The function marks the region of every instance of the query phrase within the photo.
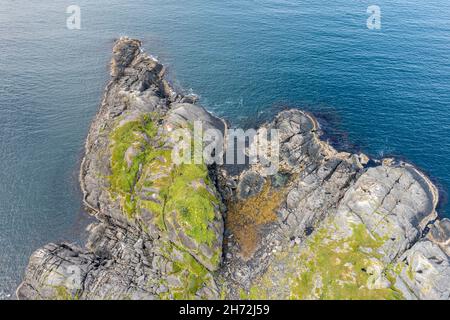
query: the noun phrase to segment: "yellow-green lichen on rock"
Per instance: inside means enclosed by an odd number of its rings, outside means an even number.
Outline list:
[[[203,244],[211,245],[215,240],[215,234],[208,226],[209,222],[215,218],[215,207],[219,206],[219,201],[211,190],[210,192],[211,184],[206,165],[184,164],[175,167],[172,171],[170,182],[167,189],[167,199],[165,205],[165,212],[174,211],[178,213],[176,217],[188,236]]]
[[[168,239],[167,246],[168,260],[172,262],[173,270],[169,278],[169,294],[176,298],[192,298],[198,295],[197,291],[205,287],[210,287],[214,280],[209,272],[217,269],[221,261],[222,251],[221,241],[222,237],[220,202],[210,177],[208,167],[204,164],[187,163],[178,165],[172,162],[172,148],[168,138],[157,129],[156,123],[159,119],[147,115],[118,126],[111,134],[111,160],[110,193],[112,198],[119,202],[126,219],[142,227],[144,231],[158,234]],[[177,253],[174,260],[173,252]]]
[[[66,286],[60,285],[56,286],[55,285],[54,289],[56,292],[55,299],[58,300],[77,300],[79,299],[78,292],[77,292],[74,294],[71,292],[69,290]]]
[[[377,251],[384,244],[384,239],[371,235],[363,224],[352,224],[352,234],[345,236],[341,234],[333,223],[327,223],[310,237],[304,245],[276,255],[274,264],[270,266],[260,281],[250,289],[248,299],[271,299],[278,298],[273,293],[280,294],[280,289],[285,299],[356,299],[360,300],[391,299],[402,299],[401,295],[389,280],[391,277],[389,268],[383,265]],[[273,286],[278,286],[279,290],[272,291]]]
[[[137,201],[138,201],[137,188],[140,184],[139,181],[142,176],[143,167],[156,161],[163,155],[163,150],[154,149],[150,144],[156,135],[157,130],[155,125],[150,116],[143,116],[134,121],[130,121],[116,128],[111,135],[111,176],[109,177],[110,185],[110,192],[113,198],[118,198],[124,212],[129,219],[135,218]]]
[[[168,288],[167,292],[159,294],[161,299],[184,299],[188,300],[197,299],[205,299],[213,297],[216,298],[219,294],[214,278],[207,268],[200,263],[190,254],[183,249],[179,248],[175,244],[168,242],[165,246],[164,256],[170,261],[171,261],[169,270],[167,270],[167,276],[162,279],[163,284]]]

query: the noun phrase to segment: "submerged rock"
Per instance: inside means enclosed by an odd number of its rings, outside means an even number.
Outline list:
[[[216,299],[220,298],[303,299],[450,299],[449,219],[437,220],[438,192],[428,178],[413,166],[390,159],[381,161],[376,166],[367,156],[338,151],[320,139],[320,126],[311,114],[297,110],[285,110],[257,130],[254,143],[272,129],[278,132],[279,152],[242,166],[174,163],[171,153],[176,142],[170,133],[180,128],[191,132],[196,125],[193,121],[200,121],[202,133],[212,129],[224,134],[228,131],[226,123],[196,104],[197,98],[177,93],[164,78],[164,66],[142,51],[139,40],[121,38],[115,43],[111,65],[111,79],[86,141],[86,151],[80,172],[80,179],[85,204],[98,221],[89,228],[90,236],[85,248],[67,244],[49,244],[33,253],[17,295],[19,299]],[[267,168],[275,154],[278,164],[276,175],[267,175]],[[272,146],[267,139],[265,146]]]

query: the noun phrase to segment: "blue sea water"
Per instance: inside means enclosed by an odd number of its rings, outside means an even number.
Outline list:
[[[77,177],[85,136],[100,101],[103,89],[108,79],[108,63],[114,39],[123,34],[142,39],[146,49],[168,66],[171,79],[182,89],[200,94],[203,105],[239,126],[248,126],[271,115],[284,106],[303,108],[316,113],[323,121],[331,139],[342,147],[363,151],[376,157],[395,155],[406,159],[424,170],[440,186],[443,200],[439,208],[442,215],[450,215],[445,199],[450,183],[450,7],[448,0],[359,0],[245,0],[136,0],[132,1],[114,0],[1,0],[0,8],[0,298],[8,298],[20,281],[30,254],[41,245],[62,240],[80,242],[89,219],[83,211]],[[382,14],[382,30],[369,30],[366,25],[367,7],[374,4],[380,6]],[[81,30],[67,30],[66,25],[66,7],[73,4],[81,7]]]

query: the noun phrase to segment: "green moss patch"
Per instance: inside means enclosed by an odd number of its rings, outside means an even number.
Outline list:
[[[74,295],[73,296],[65,286],[59,285],[60,286],[55,286],[54,289],[56,290],[56,294],[55,299],[58,300],[79,300],[78,292]]]
[[[144,165],[152,162],[160,156],[162,152],[152,148],[150,144],[156,135],[157,129],[150,116],[144,116],[139,120],[129,122],[117,128],[111,135],[111,169],[112,173],[109,178],[110,184],[110,190],[113,195],[120,198],[122,207],[124,211],[129,218],[133,218],[136,212],[137,199],[135,191],[138,180]],[[132,155],[129,154],[131,149],[134,151]]]
[[[329,228],[323,228],[319,230],[308,244],[308,249],[301,253],[299,259],[303,265],[302,271],[291,284],[291,299],[307,299],[311,298],[328,299],[401,299],[401,294],[392,287],[380,289],[369,289],[368,284],[373,281],[371,271],[375,264],[379,265],[381,260],[377,251],[385,241],[380,238],[371,236],[363,224],[354,225],[352,236],[344,239],[334,240]]]
[[[157,155],[152,154],[153,149],[149,147],[148,140],[154,138],[156,134],[156,128],[150,117],[143,117],[141,120],[129,122],[118,128],[112,133],[111,137],[113,142],[112,147],[111,165],[112,173],[110,181],[112,190],[127,193],[131,193],[136,183],[139,165]],[[130,166],[125,159],[125,154],[131,146],[135,146],[139,150],[133,160]]]
[[[165,209],[167,211],[175,210],[178,214],[179,221],[188,236],[194,239],[199,243],[203,243],[211,245],[215,238],[215,233],[208,228],[209,222],[215,218],[215,207],[219,205],[218,199],[207,188],[211,186],[206,165],[183,164],[178,166],[172,171],[171,180],[167,190],[167,199]]]
[[[273,264],[268,269],[262,278],[248,292],[247,299],[275,299],[280,298],[291,299],[356,300],[391,300],[402,299],[401,293],[393,286],[391,270],[382,264],[381,255],[377,252],[386,240],[371,235],[363,224],[354,225],[352,235],[345,237],[337,234],[336,227],[331,223],[317,230],[303,247],[296,247],[287,252],[281,253],[275,256]],[[388,281],[386,287],[373,285],[380,278]],[[278,266],[276,272],[274,266]]]
[[[160,295],[160,299],[174,299],[191,300],[201,298],[206,298],[199,295],[199,291],[204,287],[211,288],[215,287],[214,280],[210,272],[191,255],[182,249],[179,248],[171,242],[166,245],[165,257],[172,261],[172,269],[169,275],[174,280],[170,281],[165,280],[165,285],[168,287],[169,291]]]
[[[189,254],[193,254],[207,265],[217,266],[220,262],[221,254],[221,246],[215,245],[216,235],[211,225],[216,217],[216,213],[220,206],[220,202],[216,195],[214,186],[209,177],[208,167],[204,164],[187,164],[175,165],[172,161],[172,149],[166,143],[168,138],[158,133],[157,120],[148,115],[124,124],[113,131],[110,136],[111,161],[110,192],[112,198],[119,201],[124,214],[130,220],[142,226],[145,231],[151,226],[156,226],[162,233],[168,234],[168,230],[175,230],[178,236],[182,235],[184,243],[193,244],[184,246],[181,238],[175,239],[172,231],[170,239],[188,256],[182,264],[183,268],[192,271],[192,275],[182,281],[183,287],[187,286],[191,288],[190,293],[198,285],[204,274],[194,271],[196,265],[204,267]],[[212,256],[204,257],[197,248],[201,245],[215,248],[219,246],[218,252],[212,252]]]
[[[199,243],[211,244],[215,238],[214,232],[208,228],[209,222],[215,218],[215,208],[220,204],[213,192],[213,186],[210,180],[207,166],[203,164],[182,164],[178,166],[174,165],[171,160],[171,150],[166,149],[156,141],[157,127],[150,116],[144,116],[140,120],[129,122],[118,128],[111,135],[111,163],[110,190],[113,197],[119,197],[124,212],[130,219],[137,218],[141,209],[146,209],[156,216],[155,223],[164,230],[164,213],[170,211],[176,211],[178,221],[189,236]],[[156,190],[147,194],[145,190]]]

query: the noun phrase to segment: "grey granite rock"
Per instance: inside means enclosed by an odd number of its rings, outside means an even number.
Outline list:
[[[147,116],[152,117],[152,121],[167,123],[176,115],[188,119],[191,114],[183,110],[187,107],[195,113],[194,119],[211,128],[217,125],[218,129],[224,131],[224,123],[197,106],[179,102],[184,97],[176,93],[164,79],[164,68],[159,62],[142,52],[140,41],[122,38],[115,43],[111,65],[111,80],[106,89],[102,104],[92,124],[86,143],[86,151],[80,172],[80,180],[86,206],[99,220],[98,224],[90,228],[90,238],[85,249],[65,244],[50,244],[35,252],[31,258],[23,283],[17,291],[17,296],[22,299],[120,299],[217,298],[219,293],[210,271],[217,269],[221,259],[223,227],[223,222],[220,205],[214,205],[214,217],[208,226],[214,236],[213,242],[205,244],[189,236],[190,226],[181,225],[178,211],[163,212],[167,204],[162,192],[163,182],[170,187],[165,180],[173,174],[174,166],[163,156],[156,157],[152,163],[140,163],[131,195],[131,202],[112,189],[112,153],[115,143],[113,136],[117,130],[142,119]],[[147,150],[170,150],[170,138],[165,136],[165,125],[160,125],[155,136],[151,137],[144,131],[134,133],[137,140],[124,150],[125,170],[131,171],[137,157]],[[209,182],[193,180],[196,188],[208,189],[212,197],[218,197],[217,191]],[[158,216],[162,211],[165,229],[161,227]],[[135,204],[130,215],[125,203]],[[192,281],[196,281],[196,286],[186,291]],[[153,210],[149,209],[147,203],[154,203]]]
[[[429,299],[450,300],[450,260],[448,255],[436,244],[428,240],[423,240],[416,243],[412,248],[408,250],[400,257],[399,262],[401,270],[397,278],[397,286],[402,287],[406,296],[419,299]]]
[[[164,78],[164,66],[142,51],[140,41],[122,37],[114,45],[110,80],[86,141],[86,151],[80,172],[80,180],[86,206],[99,221],[89,227],[90,236],[85,248],[67,244],[49,244],[33,253],[17,296],[21,299],[216,299],[222,296],[238,299],[244,297],[269,299],[372,298],[449,299],[450,265],[449,253],[450,223],[448,219],[438,220],[436,211],[438,192],[430,180],[413,166],[390,159],[372,161],[365,155],[338,151],[321,139],[320,125],[312,115],[299,110],[283,110],[273,120],[257,129],[254,142],[270,130],[278,130],[279,152],[275,154],[279,171],[274,175],[267,175],[267,169],[273,162],[273,154],[244,165],[217,165],[208,167],[204,176],[183,183],[174,202],[176,178],[184,176],[166,155],[175,145],[170,133],[179,128],[190,129],[200,120],[203,134],[210,129],[227,134],[227,124],[196,104],[198,98],[177,93]],[[121,143],[113,138],[118,129],[140,121],[149,116],[156,125],[155,132],[148,130],[133,131],[134,139],[123,151],[124,168],[133,178],[130,191],[113,190],[113,151]],[[257,231],[249,233],[250,241],[256,242],[254,252],[244,259],[241,253],[242,241],[225,226],[237,203],[254,215],[247,227]],[[190,215],[185,202],[200,194],[207,198],[208,221],[201,220],[199,229],[192,228],[197,221],[185,219]],[[265,217],[257,216],[270,207]]]

